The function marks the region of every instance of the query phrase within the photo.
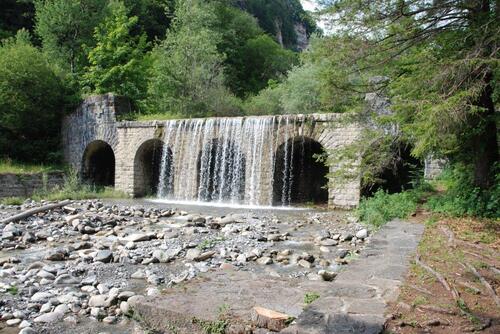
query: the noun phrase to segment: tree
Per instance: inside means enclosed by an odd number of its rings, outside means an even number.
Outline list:
[[[89,64],[83,76],[84,82],[95,93],[101,94],[109,92],[127,96],[133,101],[137,101],[145,96],[147,81],[145,75],[146,69],[144,55],[147,44],[145,35],[134,37],[130,33],[139,20],[136,16],[128,17],[128,11],[122,1],[110,2],[110,14],[95,30],[94,37],[97,45],[88,53],[88,60]]]
[[[298,63],[298,58],[297,54],[290,50],[284,49],[271,38],[267,35],[261,35],[257,37],[249,40],[241,50],[242,67],[243,69],[241,73],[245,75],[245,78],[239,78],[245,83],[244,90],[255,93],[266,87],[268,80],[276,80],[285,75],[292,65]]]
[[[149,97],[147,103],[151,111],[190,116],[199,116],[223,112],[230,114],[236,112],[235,100],[224,85],[224,69],[223,64],[226,57],[218,51],[217,46],[221,40],[221,35],[213,29],[216,17],[212,6],[199,0],[180,0],[176,7],[176,16],[165,40],[153,52],[154,63],[151,75],[152,79],[149,88]]]
[[[65,96],[69,94],[60,77],[58,77],[43,54],[36,48],[32,46],[29,40],[29,34],[24,30],[20,30],[15,37],[4,41],[0,47],[0,152],[12,159],[29,162],[53,162],[58,159],[55,154],[59,148],[59,137],[60,121],[67,101]]]
[[[32,31],[34,20],[34,7],[32,2],[28,0],[2,0],[2,9],[0,12],[0,40],[9,37],[14,37],[17,31],[23,28]]]
[[[35,18],[36,24],[35,30],[42,42],[44,52],[60,66],[74,75],[79,74],[87,64],[83,46],[91,47],[94,45],[92,39],[94,28],[98,25],[105,13],[106,1],[98,0],[34,0],[35,4],[36,14]]]
[[[226,55],[224,63],[226,84],[234,94],[242,98],[250,94],[255,94],[266,86],[269,79],[277,80],[287,72],[297,61],[298,57],[291,51],[285,50],[261,29],[256,19],[249,14],[237,8],[228,5],[228,1],[220,0],[211,4],[214,9],[216,20],[211,28],[221,35],[220,41],[217,45],[219,52]]]
[[[353,40],[353,43],[344,43],[341,49],[349,63],[350,74],[329,84],[332,91],[343,95],[346,91],[361,93],[369,90],[385,88],[391,99],[394,116],[389,120],[400,125],[402,138],[413,145],[413,155],[422,158],[431,153],[448,157],[451,161],[471,164],[474,171],[474,184],[484,190],[495,184],[495,165],[498,161],[497,118],[495,107],[498,102],[498,56],[500,33],[500,4],[496,1],[479,0],[461,1],[428,1],[424,0],[398,1],[333,0],[323,1],[336,29],[337,41]],[[373,84],[366,80],[372,74],[387,75],[390,79],[389,83]],[[332,62],[330,72],[343,71]]]

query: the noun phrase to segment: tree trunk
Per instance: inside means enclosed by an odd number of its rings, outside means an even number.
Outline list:
[[[487,189],[495,184],[494,166],[498,159],[497,126],[495,116],[495,107],[492,98],[493,90],[491,84],[492,74],[488,72],[486,79],[487,84],[483,91],[477,104],[486,110],[479,113],[478,132],[473,138],[474,158],[474,185],[482,189]]]

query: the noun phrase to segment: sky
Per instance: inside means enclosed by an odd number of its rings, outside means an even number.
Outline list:
[[[300,0],[301,3],[304,9],[308,11],[313,11],[315,10],[317,6],[316,1],[312,0]],[[317,21],[318,26],[322,29],[325,34],[328,35],[330,31],[330,28],[327,28],[325,21],[320,19],[320,20]]]

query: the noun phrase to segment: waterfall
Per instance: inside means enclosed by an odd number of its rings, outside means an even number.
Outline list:
[[[280,201],[284,205],[290,205],[293,182],[295,129],[297,116],[262,116],[256,117],[212,118],[202,119],[173,120],[163,122],[163,138],[164,142],[157,196],[163,199],[189,201],[207,201],[237,204],[262,205],[273,205],[273,199]],[[278,149],[284,150],[284,154],[279,154],[278,159],[284,159],[277,164],[283,167],[280,183],[283,187],[279,191],[281,198],[275,196],[275,174],[277,154]]]

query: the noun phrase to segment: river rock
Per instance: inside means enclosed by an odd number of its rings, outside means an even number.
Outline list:
[[[25,232],[22,238],[22,241],[26,243],[31,243],[36,241],[36,237],[30,232]]]
[[[12,327],[16,326],[21,323],[21,319],[20,319],[14,318],[16,319],[10,319],[6,321],[6,325],[10,327]]]
[[[261,265],[268,265],[273,263],[272,259],[270,257],[266,256],[262,257],[260,257],[256,262]]]
[[[55,281],[54,283],[57,285],[70,285],[79,284],[80,282],[78,279],[68,274],[63,274],[59,276],[58,276]]]
[[[25,327],[27,328],[23,328],[18,334],[37,334],[37,332],[33,329],[30,327]]]
[[[53,323],[59,321],[64,317],[64,313],[58,312],[48,312],[50,313],[46,313],[39,316],[34,319],[34,322],[39,323]]]
[[[320,243],[321,246],[334,246],[338,245],[338,241],[333,239],[328,238],[323,240]]]
[[[94,258],[94,262],[101,262],[106,263],[111,262],[111,261],[113,257],[113,253],[109,250],[101,250],[99,251],[98,251]]]
[[[37,292],[29,299],[33,302],[37,302],[46,301],[53,297],[53,294],[48,292]]]
[[[367,229],[363,229],[359,231],[358,231],[355,236],[359,239],[363,239],[367,238],[368,234],[368,230]]]
[[[107,306],[107,300],[108,296],[106,295],[96,295],[91,297],[90,298],[88,304],[91,307],[103,307]]]
[[[128,241],[136,242],[149,241],[152,237],[152,235],[151,234],[139,233],[135,233],[130,235],[125,238]]]
[[[48,254],[45,258],[46,260],[53,261],[64,261],[66,258],[67,254],[64,250],[58,249],[58,250],[56,249]]]

